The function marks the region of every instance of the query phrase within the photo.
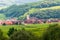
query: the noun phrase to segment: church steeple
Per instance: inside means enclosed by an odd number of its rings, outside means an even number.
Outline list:
[[[30,18],[29,14],[28,16],[27,14],[27,20],[31,19]]]

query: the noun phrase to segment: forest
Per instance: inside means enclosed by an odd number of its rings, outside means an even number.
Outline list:
[[[3,9],[0,10],[0,15],[3,15],[1,16],[0,17],[1,19],[2,17],[2,21],[3,19],[12,18],[16,18],[21,20],[25,19],[27,14],[31,16],[29,17],[36,17],[40,19],[40,18],[44,19],[47,18],[45,19],[52,18],[60,18],[60,4],[59,0],[56,1],[56,0],[49,2],[51,1],[46,0],[44,1],[42,1],[30,3],[22,5],[13,5],[7,8]]]

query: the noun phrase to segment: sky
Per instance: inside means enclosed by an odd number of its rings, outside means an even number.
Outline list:
[[[6,6],[10,5],[15,4],[23,4],[33,2],[41,1],[39,0],[0,0],[0,6],[8,5]]]

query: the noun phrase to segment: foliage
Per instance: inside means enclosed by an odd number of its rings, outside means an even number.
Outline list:
[[[45,34],[44,32],[43,40],[60,40],[60,25],[56,24],[52,25],[50,25],[46,32]]]
[[[14,34],[10,36],[10,40],[37,40],[37,38],[29,31],[23,30],[21,30],[14,33]]]
[[[6,16],[4,14],[0,14],[0,20],[2,20],[6,19]]]
[[[24,4],[24,5],[13,5],[5,9],[0,10],[0,13],[3,14],[6,16],[6,18],[12,18],[15,17],[19,19],[24,19],[25,17],[23,18],[20,16],[25,15],[28,12],[29,13],[29,10],[31,10],[32,8],[35,8],[36,9],[37,8],[37,10],[36,11],[42,8],[49,8],[49,7],[53,7],[53,6],[60,6],[60,2],[55,0],[55,1],[51,1],[51,2],[46,0],[44,1],[35,2],[35,3]],[[45,10],[45,13],[44,13],[45,15],[41,17],[41,15],[44,15],[41,13],[40,15],[37,15],[38,18],[50,18],[50,15],[49,16],[47,14],[50,14],[51,13],[52,14],[51,12],[51,10],[50,11]],[[55,15],[55,10],[52,10],[54,15]],[[59,10],[56,10],[56,11],[58,11],[58,12],[56,12],[56,14],[59,12]],[[35,13],[40,13],[40,12],[35,12]],[[59,16],[59,15],[56,15],[56,16]],[[46,13],[46,11],[48,12]],[[43,11],[43,10],[40,10]],[[34,13],[33,14],[35,15]],[[56,7],[57,8],[57,7]],[[60,9],[60,8],[59,9]],[[33,11],[32,11],[33,12]],[[50,13],[49,13],[50,12]],[[32,15],[32,14],[31,14]],[[51,15],[52,16],[52,15]],[[55,17],[54,18],[55,18]],[[59,18],[59,17],[58,18]]]
[[[8,37],[9,38],[9,40],[60,40],[60,24],[54,24],[53,22],[52,24],[49,25],[49,24],[29,24],[24,26],[24,25],[20,25],[18,26],[18,25],[7,25],[7,26],[2,26],[2,27],[0,27],[0,29],[2,29],[2,30],[0,34],[2,34],[0,35],[1,37],[0,38],[1,40],[5,40],[5,39],[8,40],[3,34],[7,31],[8,33],[11,33],[9,34],[10,36]],[[17,31],[14,30],[18,29]],[[14,27],[13,29],[12,27]],[[3,36],[1,36],[1,35],[3,35]],[[2,32],[2,31],[4,31]],[[7,30],[8,30],[8,31]],[[3,32],[4,32],[4,33]],[[8,34],[7,35],[8,35]],[[3,37],[3,38],[2,37]],[[2,39],[1,38],[2,38]]]
[[[8,40],[8,38],[4,36],[3,37],[3,33],[0,28],[0,40]]]
[[[18,31],[16,29],[12,28],[10,28],[7,34],[9,35],[7,36],[11,36],[15,31]]]
[[[41,19],[42,17],[42,19],[55,18],[60,18],[59,14],[60,16],[60,6],[54,6],[56,7],[45,8],[37,9],[39,8],[34,8],[30,10],[28,10],[30,11],[26,13],[22,16],[20,17],[26,18],[27,15],[30,15],[30,17],[35,17],[39,19]]]

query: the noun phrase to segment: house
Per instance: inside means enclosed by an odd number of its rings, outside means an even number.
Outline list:
[[[12,25],[13,24],[11,20],[6,20],[5,23],[7,25]]]
[[[40,19],[36,21],[38,22],[36,23],[42,24],[43,22],[44,21]]]
[[[56,19],[49,19],[45,22],[47,23],[51,23],[58,22],[60,20]]]
[[[53,22],[49,19],[45,21],[47,22],[45,23],[49,23]]]
[[[4,24],[3,23],[2,19],[1,21],[0,19],[0,25]]]
[[[29,15],[27,15],[27,19],[23,22],[27,24],[32,24],[43,23],[43,21],[42,20],[35,17],[29,17]]]

